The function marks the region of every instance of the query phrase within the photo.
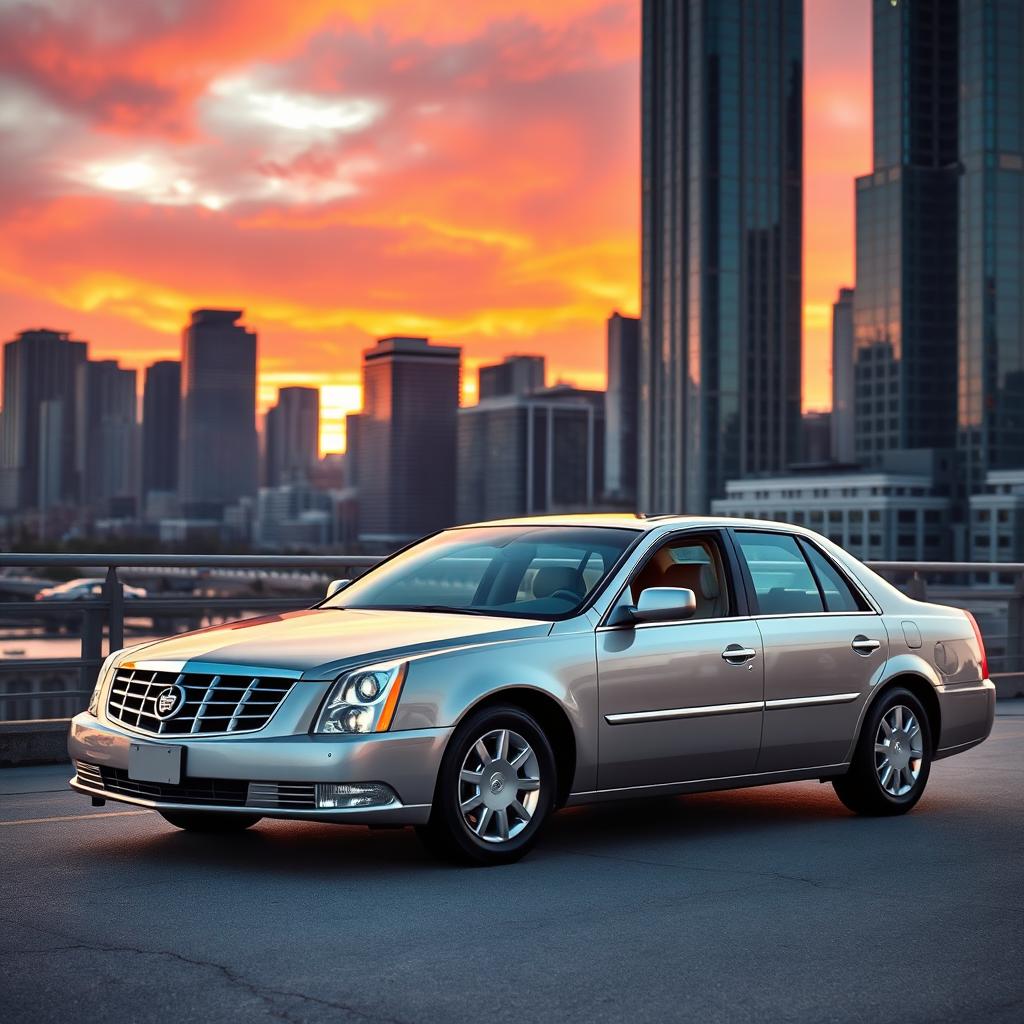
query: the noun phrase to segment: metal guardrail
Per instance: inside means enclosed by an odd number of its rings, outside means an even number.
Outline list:
[[[54,709],[79,708],[92,688],[105,649],[114,650],[124,646],[125,618],[151,617],[155,622],[184,618],[196,623],[205,617],[256,612],[281,612],[309,607],[314,597],[249,594],[230,596],[194,595],[124,599],[123,577],[163,570],[168,578],[194,577],[225,582],[275,584],[316,583],[377,564],[379,557],[359,555],[229,555],[0,553],[0,569],[72,569],[105,572],[101,598],[73,601],[0,601],[0,617],[27,620],[77,618],[80,623],[80,654],[73,658],[0,658],[0,720],[16,717],[3,712],[5,707],[22,708],[21,717],[54,717]],[[997,611],[980,617],[996,678],[1024,677],[1024,563],[972,562],[875,562],[866,563],[914,598],[972,607],[996,605]],[[4,693],[3,679],[12,675],[24,680],[29,673],[37,675],[30,685],[18,685]],[[1004,630],[997,625],[1003,602],[1006,606]],[[998,585],[999,579],[1013,578],[1013,584]],[[70,686],[77,674],[78,687]]]
[[[281,595],[240,594],[234,597],[195,595],[125,599],[122,575],[137,575],[132,570],[165,570],[177,579],[183,575],[226,582],[247,583],[256,580],[265,585],[292,583],[303,573],[310,574],[302,581],[311,584],[378,563],[380,557],[359,555],[229,555],[0,553],[0,569],[68,569],[105,573],[101,597],[82,600],[22,601],[0,602],[0,617],[33,622],[67,618],[79,620],[80,652],[77,658],[0,658],[0,684],[5,676],[35,674],[36,680],[33,688],[18,687],[5,693],[0,685],[0,720],[14,718],[3,711],[12,704],[31,707],[28,717],[49,717],[72,700],[81,706],[92,687],[106,651],[124,647],[125,619],[143,616],[163,620],[186,617],[193,621],[212,615],[251,612],[280,612],[308,608],[314,599]],[[78,675],[78,688],[67,686],[73,673]]]

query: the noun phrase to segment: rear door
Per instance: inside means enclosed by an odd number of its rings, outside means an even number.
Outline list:
[[[758,773],[835,765],[845,762],[866,697],[882,672],[888,655],[888,638],[880,618],[862,593],[818,547],[804,538],[781,532],[736,529],[733,534],[745,574],[749,600],[763,641],[765,670],[765,714]]]

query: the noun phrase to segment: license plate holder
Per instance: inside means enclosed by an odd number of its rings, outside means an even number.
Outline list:
[[[184,749],[181,745],[166,745],[131,743],[129,748],[128,767],[128,775],[131,780],[176,785],[181,783]]]

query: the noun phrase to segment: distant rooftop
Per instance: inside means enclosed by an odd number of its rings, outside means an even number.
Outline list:
[[[448,358],[461,358],[461,348],[454,346],[444,346],[432,344],[428,338],[422,337],[390,336],[378,340],[374,346],[363,351],[364,358],[370,360],[392,355],[436,356]]]
[[[199,309],[191,311],[191,321],[192,325],[202,324],[207,325],[228,325],[236,323],[243,315],[244,310],[212,309]]]

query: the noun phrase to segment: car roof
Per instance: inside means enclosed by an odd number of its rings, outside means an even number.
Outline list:
[[[597,513],[569,514],[511,518],[465,524],[454,528],[459,529],[492,526],[525,526],[597,527],[624,528],[645,532],[668,526],[717,528],[732,527],[753,527],[807,533],[811,532],[799,526],[774,521],[709,515],[662,514],[622,513]]]

